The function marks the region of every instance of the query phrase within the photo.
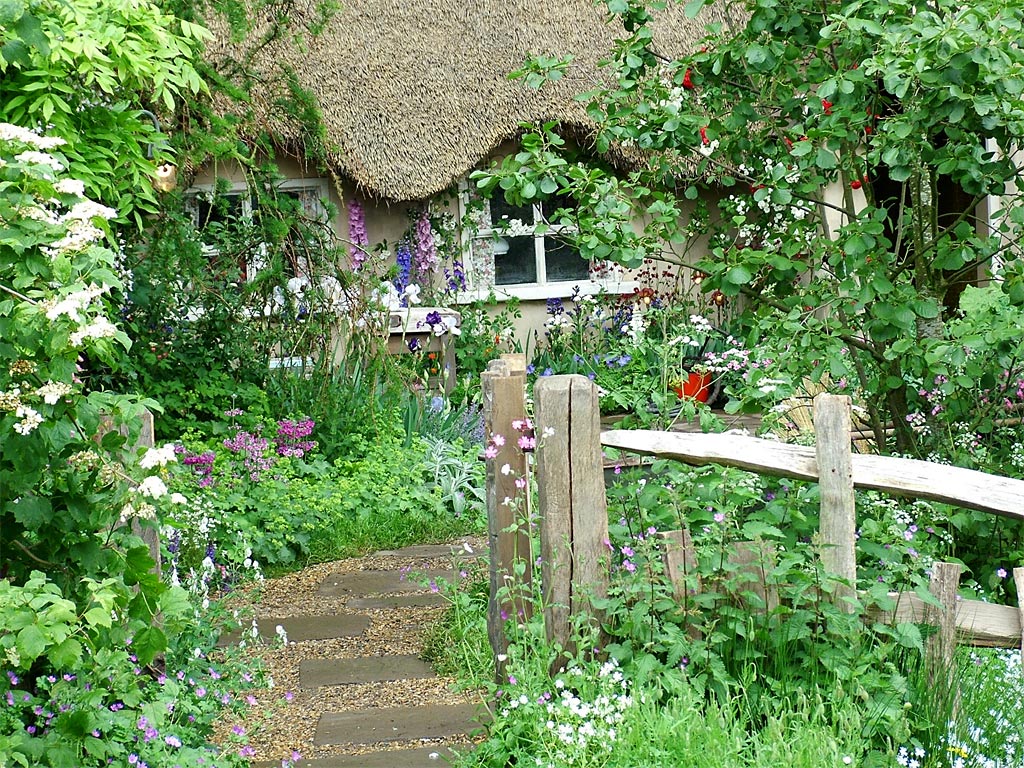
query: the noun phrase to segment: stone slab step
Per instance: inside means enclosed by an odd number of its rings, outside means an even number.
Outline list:
[[[309,760],[304,759],[297,763],[297,768],[443,768],[451,764],[453,755],[452,748],[440,745],[431,745],[409,749],[381,751],[363,755],[340,755]],[[261,761],[252,763],[252,768],[280,768],[280,762]],[[461,752],[470,749],[470,744],[455,745],[454,749]]]
[[[299,642],[361,636],[370,626],[370,617],[363,614],[332,614],[334,615],[302,616],[278,618],[268,617],[257,619],[257,629],[262,640],[271,642],[277,639],[277,627],[282,625],[290,642]],[[221,645],[236,644],[242,636],[251,637],[247,628],[241,631],[232,632],[222,637]]]
[[[374,553],[373,557],[391,557],[432,559],[446,557],[457,556],[461,558],[474,558],[480,556],[480,552],[475,545],[470,545],[471,551],[467,551],[462,542],[446,544],[436,544],[414,545],[395,550],[382,550]]]
[[[446,603],[444,596],[439,593],[425,592],[409,594],[387,595],[364,598],[353,598],[347,601],[346,607],[355,610],[401,608],[415,607],[420,608],[441,606]]]
[[[314,745],[370,744],[423,739],[435,739],[467,735],[479,729],[480,725],[477,721],[478,706],[474,704],[432,704],[409,707],[391,707],[340,713],[326,713],[321,716],[314,737]]]
[[[414,577],[400,571],[368,571],[349,573],[341,573],[329,574],[320,585],[318,594],[331,597],[344,597],[417,592],[427,590],[419,583],[420,579],[441,578],[452,579],[456,576],[451,570],[432,570],[417,572]]]
[[[336,659],[321,659],[303,660],[300,664],[300,687],[307,688],[325,686],[368,683],[412,679],[432,678],[436,676],[430,665],[413,655],[389,655],[382,656]]]

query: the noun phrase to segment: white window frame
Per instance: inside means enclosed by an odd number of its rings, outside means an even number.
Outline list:
[[[329,185],[325,178],[293,178],[284,180],[277,185],[278,189],[285,192],[298,191],[316,191],[316,195],[309,197],[314,203],[315,210],[306,210],[307,216],[312,220],[319,219],[325,228],[331,228],[331,222],[324,201],[329,200]],[[252,196],[247,183],[234,181],[222,192],[226,195],[238,195],[241,199],[241,217],[243,221],[251,222],[253,213]],[[199,226],[199,209],[195,202],[196,198],[203,196],[211,200],[218,187],[216,183],[193,185],[186,194],[189,200],[188,207],[195,226]],[[246,281],[252,281],[256,273],[267,266],[267,255],[266,244],[258,246],[246,262]],[[218,255],[216,247],[203,243],[203,253],[212,258]]]
[[[574,230],[570,225],[548,224],[543,232],[537,232],[538,222],[543,221],[541,204],[533,204],[533,222],[522,224],[522,231],[514,226],[511,232],[494,228],[491,221],[489,201],[485,197],[482,212],[478,219],[476,232],[464,226],[461,234],[464,269],[467,281],[466,289],[455,296],[458,303],[467,303],[485,299],[493,293],[500,301],[515,297],[521,300],[545,300],[551,298],[568,298],[574,295],[595,295],[601,293],[629,293],[639,286],[637,281],[624,279],[624,268],[611,262],[603,262],[603,277],[593,278],[593,268],[589,279],[547,281],[544,237]],[[494,284],[493,252],[481,256],[481,249],[505,236],[513,233],[517,236],[533,236],[537,281],[532,283],[506,284]],[[466,221],[470,208],[471,183],[464,179],[459,184],[459,204],[460,220]],[[489,259],[489,265],[480,264],[481,259]]]

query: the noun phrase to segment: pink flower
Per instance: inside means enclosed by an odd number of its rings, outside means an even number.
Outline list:
[[[517,441],[519,448],[525,451],[534,449],[536,444],[535,438],[529,436],[523,435]]]
[[[492,434],[491,441],[492,439],[493,444],[499,447],[504,446],[505,442],[504,436],[500,434]]]
[[[498,454],[498,449],[493,445],[489,445],[485,448],[484,455],[486,459],[494,459]]]

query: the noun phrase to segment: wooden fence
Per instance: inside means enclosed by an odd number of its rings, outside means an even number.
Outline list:
[[[588,597],[606,594],[608,522],[603,469],[603,447],[698,465],[714,464],[739,468],[762,474],[820,483],[820,537],[824,569],[842,579],[836,599],[852,596],[856,581],[856,530],[855,489],[872,489],[898,496],[929,499],[1024,521],[1024,481],[923,461],[852,453],[849,397],[820,394],[814,400],[815,447],[802,447],[750,436],[630,430],[600,431],[597,387],[584,376],[541,377],[534,387],[536,448],[534,461],[538,490],[538,510],[524,509],[530,495],[516,488],[513,480],[529,472],[526,457],[509,438],[488,461],[487,478],[492,600],[488,627],[496,657],[504,651],[503,618],[529,608],[498,597],[515,572],[529,577],[534,554],[530,549],[529,525],[539,524],[543,605],[548,638],[568,646],[572,616],[581,612],[592,616]],[[956,644],[1024,649],[1024,568],[1014,568],[1013,575],[1022,603],[1020,608],[957,598],[960,565],[936,562],[932,569],[930,590],[941,610],[912,593],[891,593],[898,607],[887,617],[897,622],[929,623],[940,628],[930,640],[931,650],[948,657]],[[521,356],[510,355],[494,363],[483,376],[485,424],[489,435],[513,435],[512,424],[525,419],[525,372]],[[695,564],[687,530],[663,533],[667,574],[682,595],[682,575]],[[735,554],[737,564],[749,563],[759,555],[749,550]],[[772,596],[761,590],[770,607]]]

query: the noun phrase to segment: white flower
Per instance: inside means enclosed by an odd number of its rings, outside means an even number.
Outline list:
[[[23,405],[19,405],[15,415],[22,420],[12,426],[16,433],[27,435],[37,428],[41,424],[43,420],[40,414],[32,408]]]
[[[54,405],[63,397],[71,393],[72,389],[70,385],[63,383],[56,383],[49,381],[45,384],[34,391],[36,395],[43,398],[44,402],[49,405]]]
[[[154,447],[148,449],[145,454],[139,462],[139,466],[144,469],[151,469],[158,466],[164,466],[170,463],[176,462],[176,458],[173,444],[167,444],[161,448]]]
[[[168,490],[163,480],[155,474],[144,479],[137,489],[138,493],[144,496],[156,499],[166,495]]]
[[[406,301],[410,305],[414,305],[420,303],[420,286],[413,284],[408,284],[404,290],[403,295]]]
[[[103,205],[91,200],[84,200],[75,204],[63,218],[67,221],[90,221],[95,218],[101,218],[105,220],[111,220],[117,216],[117,211],[112,208]]]
[[[173,504],[183,504],[187,503],[187,499],[182,493],[175,492],[170,495],[170,502]]]
[[[512,470],[510,464],[507,463],[502,466],[500,470],[502,475],[506,476],[510,474]]]
[[[70,342],[72,346],[76,347],[80,346],[86,338],[95,338],[95,339],[112,337],[116,334],[117,328],[105,317],[101,316],[96,318],[89,324],[81,327],[70,336]]]
[[[58,172],[63,170],[63,165],[60,160],[47,153],[38,151],[28,150],[16,155],[14,159],[19,162],[27,164],[45,165]]]
[[[46,312],[46,317],[53,321],[64,314],[78,323],[82,320],[81,312],[91,304],[93,300],[108,290],[108,286],[89,286],[83,289],[67,295],[62,299],[49,305]]]
[[[84,184],[81,180],[65,178],[58,181],[54,186],[55,191],[59,193],[77,196],[84,196],[85,189]]]
[[[24,144],[40,149],[48,149],[65,144],[65,140],[55,137],[41,136],[23,127],[7,123],[0,123],[0,140],[9,141],[18,141]]]

